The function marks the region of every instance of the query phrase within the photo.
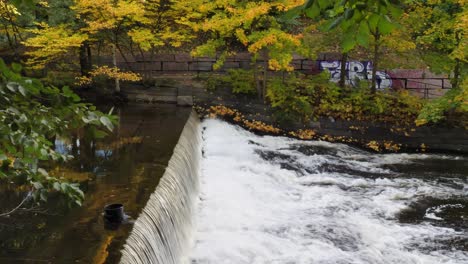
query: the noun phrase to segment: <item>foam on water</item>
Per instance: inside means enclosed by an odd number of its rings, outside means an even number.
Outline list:
[[[205,128],[204,133],[200,200],[196,219],[197,228],[191,263],[206,264],[281,263],[285,264],[336,263],[468,263],[468,252],[453,248],[439,247],[437,243],[455,238],[466,239],[467,234],[460,230],[434,225],[428,222],[405,224],[398,222],[397,214],[412,202],[426,196],[442,198],[457,196],[467,198],[468,187],[466,175],[451,178],[451,184],[441,184],[435,179],[417,178],[395,172],[383,165],[411,163],[415,160],[436,159],[460,160],[466,162],[465,158],[440,155],[402,154],[376,155],[344,145],[324,142],[307,142],[280,137],[256,136],[240,128],[218,120],[206,120],[203,124]]]

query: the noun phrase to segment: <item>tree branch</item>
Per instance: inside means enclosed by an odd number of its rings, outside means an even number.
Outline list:
[[[9,215],[13,213],[17,210],[31,197],[32,193],[33,192],[29,191],[25,198],[20,202],[20,204],[8,212],[0,214],[0,217],[4,217]]]

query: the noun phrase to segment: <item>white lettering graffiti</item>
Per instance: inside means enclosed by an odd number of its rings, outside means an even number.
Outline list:
[[[357,87],[360,80],[368,80],[372,79],[372,63],[370,62],[350,61],[346,63],[346,84]],[[320,70],[327,70],[330,72],[331,76],[330,80],[334,82],[338,82],[340,78],[341,70],[341,61],[320,61]],[[386,72],[378,71],[376,73],[376,89],[383,89],[392,87],[392,81],[390,76]]]

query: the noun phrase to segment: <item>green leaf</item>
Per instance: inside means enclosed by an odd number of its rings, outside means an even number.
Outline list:
[[[104,116],[103,115],[100,119],[100,121],[108,130],[112,132],[114,128],[114,127],[112,123],[108,117]]]
[[[344,17],[342,16],[338,17],[337,19],[333,20],[329,26],[326,30],[327,31],[329,31],[335,28],[343,21]]]
[[[347,52],[353,49],[356,45],[357,44],[353,37],[354,36],[345,36],[342,41],[341,45],[343,52]]]
[[[286,11],[281,17],[281,21],[291,21],[299,17],[300,15],[303,11],[303,6],[299,6],[295,7]]]
[[[307,0],[306,4],[305,2],[305,7],[306,9],[310,7],[314,4],[315,0]]]
[[[61,187],[59,182],[54,182],[53,187],[55,190],[60,192],[61,188]]]
[[[48,155],[48,153],[46,149],[42,148],[40,151],[41,155],[45,157],[49,156]]]
[[[320,9],[317,3],[315,1],[314,4],[309,8],[307,8],[305,12],[308,17],[313,18],[317,17],[320,13]]]
[[[344,18],[345,20],[349,20],[353,15],[354,13],[354,9],[347,9],[344,13]]]
[[[19,86],[18,83],[14,82],[8,82],[6,85],[6,86],[10,91],[15,92],[17,91],[17,87]]]
[[[47,201],[47,192],[43,191],[41,191],[40,195],[40,199],[45,202]]]
[[[369,43],[370,31],[367,23],[363,22],[361,23],[360,23],[357,35],[356,36],[357,43],[365,47],[368,47]]]
[[[26,89],[22,86],[21,85],[17,85],[19,86],[17,87],[19,92],[25,97],[26,97],[27,93]]]
[[[38,182],[33,182],[33,187],[37,190],[39,190],[43,188],[43,187],[42,183]]]
[[[368,20],[369,24],[369,27],[370,31],[375,32],[376,32],[377,27],[380,19],[380,16],[374,13],[375,14],[371,14]]]
[[[378,25],[378,29],[380,33],[384,34],[388,34],[392,32],[396,27],[396,25],[391,22],[388,18],[383,18],[379,20]]]
[[[63,181],[60,185],[60,188],[62,192],[66,192],[68,189],[68,184],[64,182]]]
[[[91,122],[97,120],[98,120],[98,116],[95,112],[91,111],[88,112],[87,120],[88,118],[90,123]]]
[[[16,73],[20,73],[22,69],[22,66],[20,64],[16,63],[12,63],[11,66],[12,71]]]
[[[38,170],[38,174],[39,173],[44,176],[49,176],[48,172],[42,168],[38,168],[37,172]]]
[[[323,10],[329,7],[334,2],[327,0],[318,0],[318,4],[321,9]]]
[[[393,5],[389,5],[388,8],[392,17],[397,18],[398,18],[403,14],[403,10],[402,9],[397,7]]]
[[[93,137],[99,139],[106,137],[108,134],[105,132],[101,130],[95,129],[93,131]]]

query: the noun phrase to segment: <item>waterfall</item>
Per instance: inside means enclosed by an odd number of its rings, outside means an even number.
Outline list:
[[[191,243],[195,202],[199,186],[199,164],[201,157],[201,140],[200,122],[196,113],[192,112],[181,134],[179,141],[175,147],[174,152],[169,162],[168,166],[155,191],[150,197],[145,207],[135,223],[132,231],[127,240],[122,253],[121,263],[176,264],[188,261],[188,251]]]

